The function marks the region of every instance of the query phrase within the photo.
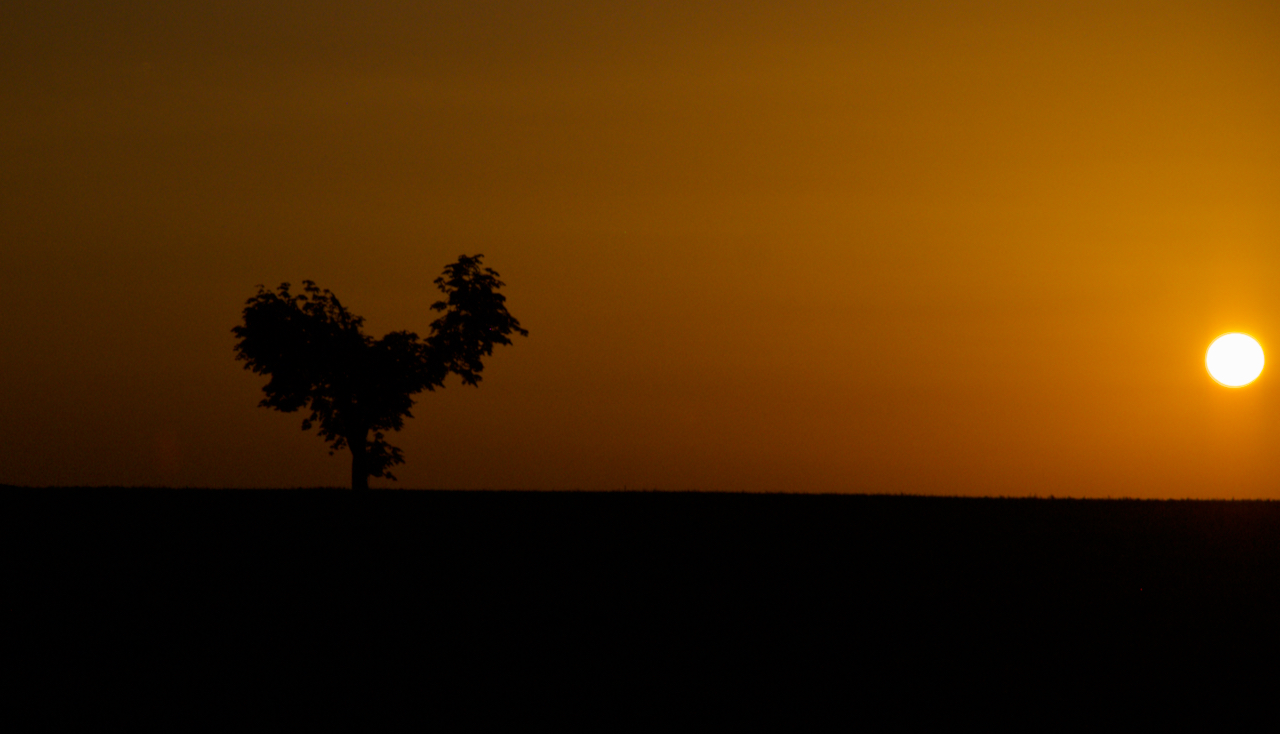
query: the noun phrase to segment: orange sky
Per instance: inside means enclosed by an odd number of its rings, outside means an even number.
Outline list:
[[[404,2],[58,3],[17,1],[0,24],[0,483],[231,486],[345,485],[350,455],[335,456],[293,416],[256,408],[262,381],[233,360],[231,329],[256,285],[312,279],[336,292],[376,336],[397,328],[427,332],[435,276],[460,253],[482,253],[508,284],[509,309],[532,334],[493,356],[481,387],[424,394],[405,430],[391,440],[406,452],[397,487],[629,488],[1099,496],[1280,498],[1280,385],[1273,368],[1247,389],[1224,390],[1204,374],[1203,351],[1223,331],[1250,332],[1280,364],[1280,6],[1272,2],[669,2]]]

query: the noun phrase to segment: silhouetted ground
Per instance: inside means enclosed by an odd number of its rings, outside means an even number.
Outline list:
[[[441,678],[543,677],[551,663],[570,663],[593,685],[607,687],[620,666],[659,664],[667,676],[687,681],[794,665],[912,680],[954,681],[978,670],[995,671],[1002,685],[1070,667],[1122,687],[1132,674],[1214,657],[1252,655],[1276,625],[1280,601],[1280,502],[988,499],[868,496],[633,493],[251,491],[8,488],[2,492],[23,608],[39,623],[31,628],[94,660],[126,654],[160,667],[177,666],[194,651],[225,664],[241,655],[333,668],[336,678],[364,675],[338,660],[391,658]]]

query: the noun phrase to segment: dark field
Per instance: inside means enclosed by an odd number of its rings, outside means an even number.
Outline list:
[[[617,668],[642,659],[691,680],[780,660],[895,676],[949,676],[981,667],[1017,676],[1069,665],[1122,681],[1135,666],[1175,665],[1207,656],[1253,654],[1276,626],[1280,597],[1280,502],[926,498],[922,497],[611,493],[248,491],[8,488],[3,493],[23,604],[41,623],[35,628],[93,656],[118,654],[119,647],[171,666],[195,647],[215,656],[269,654],[323,666],[351,656],[398,657],[443,676],[540,676],[550,662],[570,662],[603,687]]]

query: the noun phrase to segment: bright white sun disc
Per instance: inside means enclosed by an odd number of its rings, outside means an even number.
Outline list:
[[[1206,355],[1206,366],[1211,376],[1220,383],[1229,387],[1239,387],[1249,384],[1258,377],[1264,366],[1265,360],[1263,351],[1257,341],[1247,335],[1239,333],[1230,333],[1220,337],[1211,344]]]

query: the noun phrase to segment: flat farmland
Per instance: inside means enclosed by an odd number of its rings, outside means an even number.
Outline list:
[[[604,671],[629,660],[668,660],[675,676],[751,669],[766,660],[822,661],[891,676],[995,666],[1009,673],[1095,663],[1099,674],[1123,678],[1126,670],[1219,655],[1249,654],[1273,628],[1280,601],[1280,502],[948,498],[915,496],[662,493],[293,490],[275,491],[90,488],[9,488],[3,492],[23,604],[41,632],[108,657],[122,641],[162,658],[197,642],[220,655],[248,646],[294,656],[406,655],[433,669],[480,676],[499,670],[532,673],[553,659]]]

